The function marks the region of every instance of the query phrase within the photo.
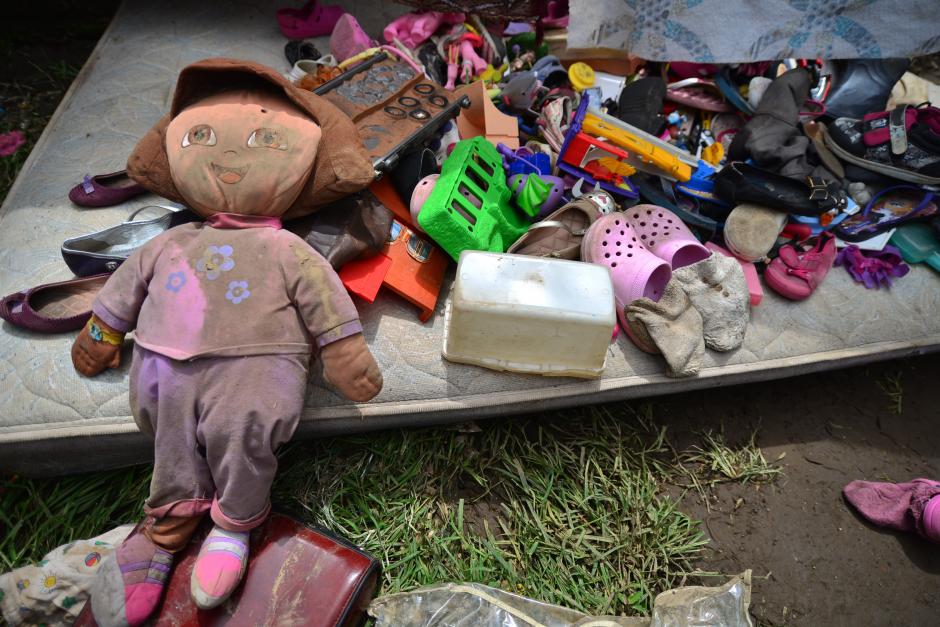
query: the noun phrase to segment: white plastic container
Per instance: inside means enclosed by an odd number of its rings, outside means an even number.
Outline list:
[[[456,279],[446,305],[443,356],[450,361],[478,365],[494,369],[559,376],[598,377],[602,372],[613,331],[617,322],[613,289],[608,269],[602,266],[578,262],[517,255],[464,251],[460,256]]]

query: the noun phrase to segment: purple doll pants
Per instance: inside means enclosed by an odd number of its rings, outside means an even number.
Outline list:
[[[309,355],[263,355],[239,357],[211,357],[188,361],[178,361],[135,345],[130,375],[130,403],[138,428],[155,440],[155,463],[146,513],[158,518],[165,516],[197,516],[209,511],[216,525],[232,531],[246,531],[262,524],[270,509],[269,493],[277,467],[276,450],[293,435],[303,408],[308,375]]]

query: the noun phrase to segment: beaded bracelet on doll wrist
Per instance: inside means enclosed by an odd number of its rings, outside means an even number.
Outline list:
[[[97,342],[103,342],[117,346],[123,345],[124,334],[113,332],[100,327],[94,316],[87,322],[87,327],[89,331],[89,335]]]

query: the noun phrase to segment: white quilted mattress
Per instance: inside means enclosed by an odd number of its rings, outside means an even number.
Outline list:
[[[744,347],[730,354],[708,353],[704,369],[696,379],[674,380],[665,376],[661,359],[640,352],[623,336],[610,347],[605,375],[598,381],[506,374],[442,360],[443,298],[430,322],[419,324],[414,307],[390,293],[382,293],[374,305],[359,303],[367,338],[384,373],[385,388],[374,401],[361,405],[350,403],[331,391],[317,374],[312,375],[300,432],[301,437],[416,424],[431,424],[682,391],[792,375],[933,350],[940,344],[940,276],[919,266],[888,291],[869,291],[854,282],[838,267],[808,302],[795,304],[769,294],[753,312]],[[120,223],[137,207],[156,200],[144,196],[122,206],[102,209],[80,209],[70,204],[66,192],[85,174],[120,170],[135,142],[165,112],[177,72],[188,63],[213,55],[247,58],[288,70],[270,2],[151,2],[131,0],[125,3],[60,106],[0,210],[0,294],[71,277],[58,251],[64,239]],[[90,380],[76,375],[69,360],[72,335],[45,336],[26,333],[3,322],[0,345],[0,470],[42,474],[100,468],[147,459],[149,445],[133,424],[128,405],[127,366]],[[346,2],[347,6],[375,36],[390,17],[406,9],[390,3]]]

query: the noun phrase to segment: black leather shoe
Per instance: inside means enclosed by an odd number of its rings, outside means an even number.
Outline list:
[[[155,219],[132,221],[141,210],[154,208],[154,206],[139,208],[126,222],[104,230],[66,240],[62,245],[61,250],[65,262],[75,275],[82,277],[101,273],[112,272],[134,251],[156,236],[173,227],[189,222],[200,220],[199,216],[188,210],[177,210],[164,207],[155,207],[168,212]]]
[[[847,206],[847,196],[838,183],[825,181],[816,177],[807,177],[805,181],[782,176],[748,165],[743,162],[730,162],[715,177],[715,192],[719,198],[730,204],[753,203],[796,215],[817,216],[833,209],[842,210]]]
[[[905,58],[891,58],[889,59],[855,59],[831,62],[831,69],[833,73],[833,86],[825,100],[827,116],[834,118],[842,117],[861,118],[866,114],[885,110],[892,88],[909,67],[910,61]]]

